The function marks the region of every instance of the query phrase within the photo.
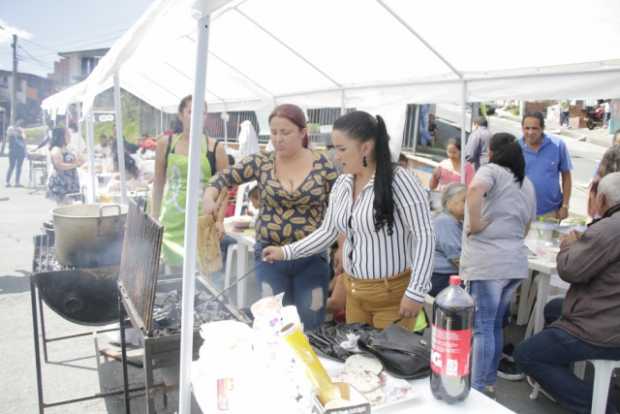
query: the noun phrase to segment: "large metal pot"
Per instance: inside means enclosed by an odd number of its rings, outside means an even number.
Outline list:
[[[55,231],[55,244],[57,260],[63,265],[89,268],[119,265],[120,263],[124,230],[128,207],[115,204],[77,204],[56,208],[52,211],[53,215]]]

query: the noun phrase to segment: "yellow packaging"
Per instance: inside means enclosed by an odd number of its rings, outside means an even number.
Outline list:
[[[298,325],[288,324],[282,331],[284,340],[294,351],[296,355],[306,366],[306,372],[308,376],[317,390],[318,397],[323,405],[330,401],[335,399],[340,398],[340,392],[337,386],[334,384],[309,343],[308,339]]]

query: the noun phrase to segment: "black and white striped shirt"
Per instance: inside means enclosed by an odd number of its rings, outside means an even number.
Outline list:
[[[394,207],[394,220],[393,235],[388,235],[387,223],[379,232],[375,230],[373,216],[374,193],[373,189],[374,177],[369,181],[353,205],[353,176],[348,174],[339,176],[331,191],[329,205],[320,228],[301,240],[283,247],[285,260],[306,257],[325,250],[335,241],[340,232],[346,235],[343,254],[345,271],[353,277],[361,279],[383,279],[397,274],[411,267],[412,275],[406,294],[411,299],[422,302],[425,294],[430,289],[430,277],[432,273],[435,239],[429,206],[425,192],[414,175],[398,165],[394,171],[393,189]]]

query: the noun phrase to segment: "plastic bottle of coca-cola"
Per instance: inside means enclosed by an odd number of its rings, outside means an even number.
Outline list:
[[[453,403],[464,400],[468,395],[471,387],[470,377],[474,308],[474,299],[460,286],[461,282],[460,276],[451,276],[448,287],[443,290],[437,295],[433,307],[432,331],[431,368],[430,384],[432,393],[435,397],[448,403]]]

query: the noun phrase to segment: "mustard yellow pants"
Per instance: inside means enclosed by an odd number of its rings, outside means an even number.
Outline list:
[[[407,270],[394,276],[379,280],[368,280],[355,278],[348,274],[344,273],[344,281],[346,289],[346,323],[366,323],[378,329],[383,329],[400,318],[400,303],[411,278],[411,269]],[[411,331],[414,327],[416,318],[402,318],[398,324]]]

